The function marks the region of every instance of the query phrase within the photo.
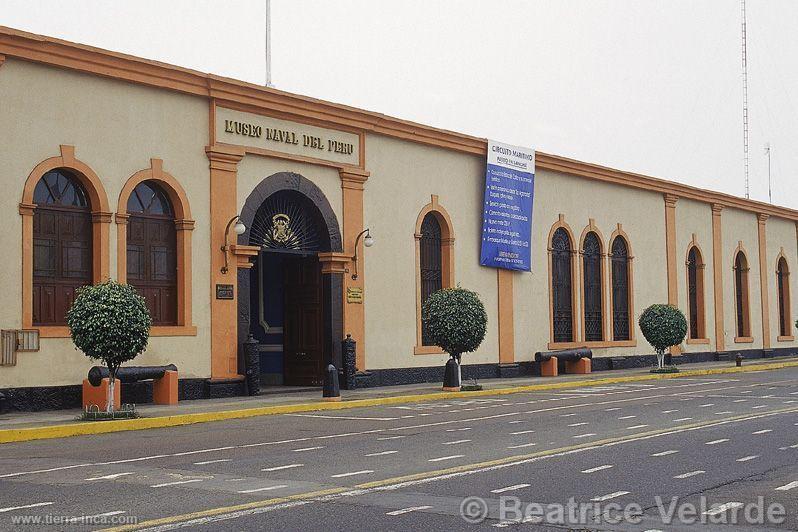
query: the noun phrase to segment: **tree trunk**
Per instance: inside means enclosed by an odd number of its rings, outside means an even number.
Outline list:
[[[658,350],[657,353],[658,368],[663,370],[664,366],[664,351]]]
[[[109,380],[108,395],[106,407],[106,412],[113,415],[115,404],[114,398],[115,394],[115,379],[116,369],[110,366],[109,367]]]
[[[452,356],[455,360],[457,364],[458,372],[458,380],[457,384],[458,386],[462,386],[461,366],[460,361],[460,354],[457,354]]]

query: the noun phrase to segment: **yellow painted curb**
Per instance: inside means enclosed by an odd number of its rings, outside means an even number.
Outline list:
[[[0,430],[0,444],[43,439],[48,439],[136,430],[150,429],[271,415],[331,410],[339,410],[373,406],[399,404],[418,402],[510,394],[537,391],[557,390],[581,387],[677,378],[774,370],[798,366],[798,360],[767,364],[753,364],[747,366],[684,371],[670,374],[649,374],[536,384],[469,392],[439,392],[375,398],[346,400],[341,402],[324,402],[269,406],[245,409],[187,414],[102,422],[86,422],[38,427]]]

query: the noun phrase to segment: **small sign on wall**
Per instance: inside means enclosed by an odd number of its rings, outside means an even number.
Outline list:
[[[216,299],[223,300],[234,300],[234,286],[231,284],[216,284]]]
[[[362,304],[363,302],[363,289],[360,287],[347,287],[346,294],[347,303]]]

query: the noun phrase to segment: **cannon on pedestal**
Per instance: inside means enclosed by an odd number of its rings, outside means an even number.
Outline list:
[[[154,404],[175,405],[178,401],[178,376],[177,367],[173,364],[161,366],[132,366],[119,368],[116,375],[116,380],[120,383],[134,383],[147,380],[153,380],[153,400]],[[91,404],[105,404],[104,400],[108,395],[107,383],[110,376],[108,368],[101,366],[93,366],[88,373],[88,378],[83,381],[83,398],[84,408]],[[120,390],[121,386],[115,386],[115,402],[118,408]]]
[[[566,365],[566,373],[586,374],[591,372],[591,367],[592,351],[586,347],[566,350],[546,352],[539,352],[535,353],[535,359],[540,365],[541,376],[548,377],[558,375],[558,361],[565,361]]]

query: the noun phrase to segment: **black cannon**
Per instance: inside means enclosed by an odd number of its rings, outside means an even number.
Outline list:
[[[575,349],[570,349],[558,351],[542,352],[535,352],[535,361],[540,362],[544,362],[549,360],[554,356],[560,361],[571,362],[575,362],[585,358],[592,359],[592,350],[587,348],[579,348]]]
[[[116,378],[123,383],[133,383],[145,380],[158,379],[162,378],[166,371],[177,371],[177,367],[173,364],[161,366],[137,366],[121,367],[117,372]],[[92,386],[99,386],[104,378],[109,378],[109,372],[107,367],[99,366],[93,366],[88,373],[88,379]]]

